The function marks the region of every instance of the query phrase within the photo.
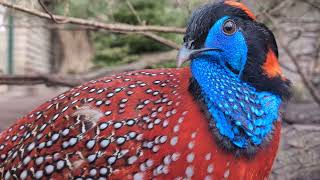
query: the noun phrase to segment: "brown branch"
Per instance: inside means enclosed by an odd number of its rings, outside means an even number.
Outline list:
[[[60,75],[54,74],[44,74],[40,75],[1,75],[0,78],[0,84],[7,85],[33,85],[44,84],[47,86],[61,86],[72,87],[85,82],[80,79],[79,79],[72,77],[64,77]]]
[[[281,62],[279,62],[279,63],[281,67],[282,68],[288,71],[289,72],[293,73],[297,73],[298,72],[285,64]]]
[[[171,48],[176,49],[180,49],[180,46],[174,42],[172,41],[157,35],[151,32],[142,32],[138,34],[140,34],[150,39],[154,40]],[[143,25],[143,22],[138,14],[129,0],[126,0],[127,4],[129,8],[132,13],[136,18],[140,25]]]
[[[302,1],[300,2],[304,2],[308,4],[312,7],[318,10],[319,12],[320,10],[320,4],[316,4],[315,2],[311,2],[307,0],[306,1]]]
[[[320,95],[317,89],[312,83],[310,79],[308,79],[304,72],[303,73],[302,69],[299,64],[298,61],[292,53],[287,46],[284,45],[282,41],[279,41],[279,43],[282,47],[291,60],[295,66],[296,70],[304,84],[307,88],[309,91],[311,95],[315,101],[320,107]]]
[[[68,23],[68,20],[66,19],[61,20],[57,20],[54,15],[50,12],[43,2],[42,0],[38,0],[39,3],[43,10],[49,15],[52,20],[53,21],[57,24],[63,24]]]
[[[55,20],[59,21],[64,20],[62,21],[66,21],[70,24],[72,24],[84,26],[89,26],[96,29],[101,29],[113,32],[128,32],[135,33],[148,32],[167,33],[171,33],[182,34],[186,33],[184,28],[173,27],[155,26],[139,26],[126,24],[116,23],[104,23],[93,21],[83,19],[79,18],[61,16],[57,15],[51,15],[53,16]],[[47,19],[53,19],[46,13],[45,13],[35,10],[27,8],[7,2],[3,0],[0,0],[0,5],[20,11],[26,13],[42,18]]]
[[[274,8],[267,10],[266,8],[267,13],[271,14],[282,10],[283,9],[287,6],[289,6],[293,3],[295,3],[291,0],[283,0],[285,1],[280,1],[279,4],[275,5]]]
[[[284,18],[281,20],[287,22],[285,23],[300,24],[320,24],[320,20],[311,19],[301,18]]]
[[[126,0],[126,2],[128,6],[128,7],[132,13],[136,18],[140,25],[143,25],[143,22],[135,9],[129,0]]]
[[[0,3],[4,6],[18,10],[27,13],[37,16],[41,18],[51,19],[54,23],[58,24],[62,24],[66,23],[79,25],[84,26],[89,26],[93,30],[105,30],[117,33],[135,33],[140,34],[148,38],[156,41],[168,47],[175,49],[179,49],[179,45],[173,41],[162,37],[151,32],[174,33],[183,34],[186,30],[182,28],[171,27],[153,26],[137,26],[126,24],[109,24],[91,21],[77,18],[61,16],[53,15],[48,9],[42,1],[43,0],[38,0],[42,8],[46,13],[44,13],[19,6],[2,1]]]
[[[86,79],[95,79],[107,75],[120,72],[142,69],[150,67],[152,65],[165,62],[176,59],[177,53],[176,49],[171,51],[158,53],[152,53],[144,55],[138,57],[139,60],[125,65],[113,67],[108,67],[108,69],[105,69],[97,70],[93,72],[86,75],[88,78]]]
[[[143,69],[155,64],[162,62],[166,62],[172,60],[174,60],[178,52],[174,50],[166,52],[159,53],[155,53],[143,55],[138,57],[139,60],[128,64],[114,67],[110,67],[106,69],[95,70],[94,72],[88,74],[75,76],[54,74],[50,74],[28,75],[29,76],[23,75],[0,75],[0,85],[31,85],[44,84],[48,86],[60,86],[73,87],[81,84],[92,79],[96,79],[101,77],[115,73],[140,69]]]
[[[154,40],[171,48],[179,50],[177,49],[180,49],[180,45],[179,45],[176,43],[168,39],[162,37],[150,32],[142,32],[137,34],[140,34],[150,39]]]
[[[14,24],[16,25],[1,24],[0,27],[12,27],[20,29],[38,29],[40,28],[52,30],[71,30],[69,31],[76,30],[90,30],[94,31],[98,29],[86,26],[66,26],[59,24],[47,24],[43,25],[35,24]],[[107,32],[106,30],[105,32]]]

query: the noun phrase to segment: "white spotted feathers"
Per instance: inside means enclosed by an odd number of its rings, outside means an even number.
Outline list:
[[[190,74],[189,69],[165,69],[163,70],[151,70],[130,72],[91,81],[56,97],[42,105],[18,121],[11,127],[0,134],[0,179],[6,180],[15,179],[94,179],[204,179],[223,178],[227,179],[233,175],[233,170],[240,167],[233,167],[229,164],[234,157],[219,150],[209,130],[209,125],[199,106],[188,90]]]

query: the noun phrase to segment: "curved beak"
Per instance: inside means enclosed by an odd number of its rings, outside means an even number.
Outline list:
[[[190,49],[184,46],[179,50],[179,52],[177,58],[177,67],[181,67],[182,64],[187,61],[191,60],[195,58],[203,52],[212,51],[216,51],[220,52],[222,51],[221,49],[213,48],[208,48],[194,49]]]

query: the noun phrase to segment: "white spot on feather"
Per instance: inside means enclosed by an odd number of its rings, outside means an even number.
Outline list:
[[[144,176],[142,172],[138,172],[140,173],[136,173],[133,177],[134,180],[142,180]]]
[[[230,170],[228,170],[230,169],[226,170],[224,174],[224,178],[228,178],[230,174]]]

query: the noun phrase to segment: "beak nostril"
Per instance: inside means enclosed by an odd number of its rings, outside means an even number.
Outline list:
[[[188,45],[186,46],[190,49],[193,49],[194,47],[194,40],[190,40],[189,42],[188,40]]]
[[[183,45],[185,47],[188,49],[194,49],[194,40],[188,40],[184,42]]]
[[[222,50],[221,49],[213,48],[209,48],[195,49],[191,49],[186,46],[183,46],[180,50],[177,57],[177,67],[179,67],[185,62],[189,60],[191,60],[195,58],[201,54],[203,52],[214,51],[218,52],[222,52]]]

